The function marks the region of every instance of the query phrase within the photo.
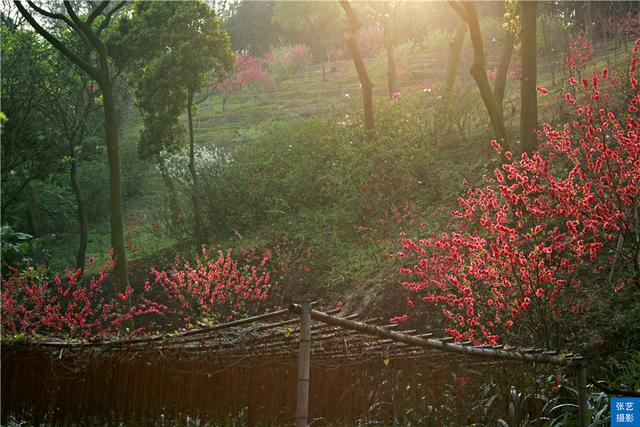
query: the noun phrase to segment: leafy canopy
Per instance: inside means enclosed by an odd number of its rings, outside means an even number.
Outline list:
[[[228,36],[221,27],[219,19],[211,7],[200,1],[184,2],[145,1],[134,3],[132,15],[121,17],[118,28],[110,41],[110,49],[118,64],[128,70],[130,78],[135,87],[138,105],[143,111],[144,128],[141,134],[140,154],[144,157],[157,155],[162,149],[178,145],[182,131],[177,118],[185,107],[188,94],[192,95],[202,89],[208,80],[221,81],[232,68],[234,59]]]

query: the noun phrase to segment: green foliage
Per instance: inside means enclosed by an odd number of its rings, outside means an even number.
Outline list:
[[[567,426],[574,426],[578,424],[578,416],[579,400],[577,388],[568,383],[564,382],[558,386],[555,396],[544,398],[546,402],[542,410],[544,415],[539,419],[545,422],[544,426],[552,426],[556,427]],[[595,391],[592,386],[588,386],[587,411],[587,416],[591,426],[608,425],[610,420],[610,405],[609,397],[604,393]]]
[[[3,24],[2,29],[2,65],[2,108],[6,118],[3,123],[2,132],[1,159],[2,209],[3,217],[9,207],[13,208],[24,197],[25,189],[33,179],[45,177],[60,166],[57,162],[50,160],[60,158],[63,147],[59,142],[59,128],[47,111],[48,94],[46,81],[52,74],[51,64],[55,61],[50,48],[31,31],[17,29],[13,31]]]
[[[341,46],[343,42],[342,36],[345,26],[344,14],[337,2],[278,1],[273,9],[272,21],[282,28],[291,32],[289,39],[297,43],[302,42],[311,45],[316,62],[325,62],[330,48],[334,46]]]
[[[393,250],[393,241],[404,226],[395,224],[391,218],[394,208],[402,209],[407,202],[413,202],[420,213],[435,205],[447,206],[454,202],[462,186],[463,177],[473,175],[472,171],[483,168],[491,155],[488,147],[473,140],[471,135],[486,127],[478,105],[471,100],[448,106],[442,105],[436,96],[421,90],[413,94],[408,93],[395,103],[384,100],[376,105],[376,115],[379,125],[375,142],[366,142],[358,106],[323,116],[264,124],[246,136],[247,140],[233,151],[234,162],[221,176],[214,179],[202,179],[205,217],[211,230],[216,230],[214,241],[224,241],[236,230],[246,236],[258,234],[267,239],[279,238],[286,233],[291,239],[310,241],[315,247],[314,256],[318,261],[319,283],[323,283],[340,293],[344,293],[344,284],[376,280],[395,273],[392,265],[387,266],[385,253]],[[466,124],[469,142],[460,142],[459,133],[441,131],[440,123],[448,122],[455,129],[455,121],[443,119],[451,115]],[[364,239],[359,227],[379,226],[380,219],[391,224],[374,239]],[[469,151],[474,153],[475,161],[469,161]]]
[[[218,18],[210,7],[202,1],[184,2],[142,1],[134,4],[133,14],[120,19],[118,30],[113,33],[109,42],[110,51],[118,64],[129,71],[129,77],[135,87],[137,103],[143,113],[143,127],[140,137],[139,152],[142,158],[155,157],[163,149],[172,149],[182,143],[184,131],[178,120],[187,103],[187,92],[194,94],[211,81],[221,81],[232,67],[234,58],[227,35],[222,29]],[[158,33],[157,28],[163,28],[162,32]]]
[[[0,228],[1,249],[2,267],[2,274],[7,275],[9,266],[15,266],[19,268],[25,265],[31,265],[32,259],[29,253],[29,241],[33,236],[25,233],[14,231],[9,225],[5,225]]]
[[[225,30],[229,33],[233,49],[237,51],[249,50],[252,54],[260,56],[265,54],[276,44],[277,44],[282,36],[282,28],[271,19],[276,3],[271,1],[241,1],[233,4],[231,15],[224,23]]]
[[[632,350],[623,354],[620,360],[614,359],[613,358],[609,360],[609,382],[613,387],[623,389],[640,392],[640,350]]]

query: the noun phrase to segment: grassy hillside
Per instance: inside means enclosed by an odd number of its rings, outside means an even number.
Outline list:
[[[335,145],[354,135],[335,125],[342,122],[358,122],[360,114],[360,88],[352,62],[344,60],[326,64],[324,81],[321,65],[312,65],[288,80],[276,81],[257,92],[246,89],[231,94],[223,112],[221,96],[213,95],[198,105],[195,117],[196,142],[221,147],[237,156],[233,174],[222,183],[214,184],[209,204],[225,205],[239,196],[238,207],[221,211],[214,207],[207,212],[211,245],[225,248],[241,245],[233,232],[239,231],[248,238],[274,239],[286,235],[313,243],[321,260],[316,278],[337,296],[358,283],[382,283],[393,270],[385,261],[386,252],[393,249],[392,238],[401,229],[385,230],[384,245],[374,245],[357,231],[391,215],[389,207],[402,208],[407,201],[418,205],[416,215],[428,215],[431,231],[442,226],[432,212],[447,212],[464,186],[463,180],[477,181],[496,157],[487,144],[491,136],[486,115],[475,88],[468,75],[471,54],[467,43],[458,74],[458,87],[448,123],[438,123],[439,92],[446,65],[446,56],[437,53],[446,39],[441,35],[420,45],[402,45],[397,48],[398,82],[401,99],[396,105],[389,100],[386,82],[386,59],[383,53],[366,60],[376,99],[378,128],[382,130],[376,151],[364,150],[349,160],[341,159],[343,169],[328,171],[312,159],[323,154],[330,158],[351,155],[335,151]],[[155,165],[138,161],[136,145],[141,124],[134,108],[122,129],[122,141],[126,222],[130,259],[144,271],[148,265],[172,259],[176,252],[190,253],[193,249],[189,236],[188,217],[178,231],[167,219],[167,193]],[[346,196],[331,195],[323,206],[294,200],[322,179],[332,181],[333,186],[357,193],[374,184],[372,197],[380,202],[380,209],[364,208]],[[373,159],[381,163],[369,165],[401,170],[403,161],[415,165],[399,188],[386,187],[384,182],[368,183],[360,179],[374,169],[358,167]],[[90,235],[88,256],[105,259],[109,245],[109,226],[106,215],[95,222]],[[514,77],[507,81],[506,119],[512,135],[516,137],[519,123],[517,94],[519,83]],[[53,266],[58,269],[71,264],[75,249],[75,234],[57,237]],[[259,172],[266,176],[258,200],[246,181],[250,179],[246,168],[266,168]],[[500,44],[488,33],[488,64],[497,64]],[[540,83],[551,85],[550,66],[541,60]],[[555,102],[542,100],[542,118],[553,118]],[[599,49],[599,61],[604,63],[607,51]],[[181,197],[183,208],[188,212],[189,198]],[[325,134],[334,136],[333,142],[319,140]],[[544,112],[544,102],[550,102],[550,111]],[[225,185],[225,191],[216,191],[217,185]],[[315,168],[317,177],[307,173]],[[344,179],[360,182],[345,184]],[[396,193],[394,198],[384,192]]]

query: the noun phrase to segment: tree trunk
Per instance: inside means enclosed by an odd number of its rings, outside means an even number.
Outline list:
[[[323,82],[326,81],[326,76],[325,65],[324,60],[321,65],[322,73],[322,78]]]
[[[192,89],[188,89],[187,111],[189,135],[189,163],[188,167],[192,178],[192,204],[194,223],[194,236],[198,249],[205,244],[200,207],[200,203],[199,198],[200,194],[199,187],[199,182],[195,162],[195,146],[193,122],[193,98],[194,92]]]
[[[179,213],[177,194],[172,180],[170,176],[165,172],[161,170],[161,175],[164,183],[167,188],[168,192],[170,213],[171,213],[171,222],[174,226],[178,223]]]
[[[352,57],[360,83],[362,90],[365,125],[365,132],[368,139],[373,139],[375,129],[373,111],[373,102],[372,93],[373,85],[370,80],[361,54],[356,39],[356,34],[359,29],[361,24],[357,17],[353,11],[348,0],[340,0],[340,3],[348,18],[348,27],[344,36]]]
[[[537,1],[525,1],[520,3],[521,17],[521,46],[522,62],[521,89],[521,110],[520,131],[521,147],[522,151],[530,154],[537,149],[536,135],[537,121],[537,99],[536,82],[537,84],[536,35]]]
[[[542,27],[541,31],[545,45],[544,51],[547,57],[548,63],[549,61],[552,80],[552,86],[555,87],[556,85],[556,52],[552,50],[550,36],[549,32],[550,32],[548,20],[545,14],[543,12],[540,23]]]
[[[451,41],[449,49],[449,55],[446,78],[445,90],[445,94],[449,95],[453,88],[459,67],[460,59],[467,29],[467,24],[461,17],[458,22],[458,26],[453,40]]]
[[[590,0],[583,3],[583,8],[585,9],[584,16],[584,20],[585,34],[590,41],[593,37],[592,24],[593,20],[592,15],[592,9]]]
[[[108,76],[104,76],[99,83],[103,96],[103,106],[105,118],[105,136],[109,168],[111,243],[115,265],[116,292],[125,290],[128,285],[128,273],[125,247],[121,183],[120,159],[119,148],[117,118],[113,88]],[[105,58],[103,63],[107,63]]]
[[[503,43],[503,47],[500,60],[497,71],[496,80],[494,86],[494,94],[500,113],[504,116],[504,96],[508,71],[514,48],[514,36],[510,28],[507,28],[505,32],[505,37]]]
[[[496,139],[505,150],[509,149],[509,142],[504,122],[503,115],[499,109],[486,73],[486,67],[482,36],[476,9],[474,4],[465,2],[463,5],[465,15],[464,17],[469,27],[470,37],[472,43],[474,56],[474,62],[470,69],[470,73],[474,80],[479,90],[482,99],[489,116]]]
[[[396,65],[392,32],[390,18],[385,18],[384,23],[384,36],[383,34],[384,42],[384,46],[387,56],[387,71],[388,85],[389,97],[393,99],[394,94],[397,90],[396,75]]]
[[[27,209],[30,229],[30,233],[35,237],[42,237],[45,233],[45,229],[44,220],[40,206],[32,188],[31,182],[29,180],[24,188],[27,198]]]
[[[388,80],[389,94],[390,98],[393,98],[394,94],[397,90],[396,77],[396,69],[394,53],[394,49],[392,45],[391,45],[386,48],[387,55],[388,73]]]
[[[70,144],[71,152],[70,154],[72,157],[70,169],[70,181],[76,200],[80,237],[78,252],[76,258],[76,268],[81,270],[81,275],[83,274],[85,267],[86,252],[88,239],[88,222],[85,204],[80,185],[78,181],[77,172],[77,160],[74,151],[75,144]]]

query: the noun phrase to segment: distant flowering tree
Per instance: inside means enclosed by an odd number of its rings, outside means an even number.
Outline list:
[[[250,87],[255,93],[263,85],[269,83],[270,77],[266,70],[267,64],[265,59],[254,57],[250,53],[243,51],[237,55],[234,68],[237,82],[241,88]]]
[[[626,18],[623,26],[625,34],[633,36],[637,36],[640,35],[640,12],[636,12],[636,13]]]
[[[329,51],[328,56],[328,60],[332,62],[343,60],[346,56],[344,49],[337,47],[332,47]]]
[[[640,222],[637,205],[640,201],[640,128],[638,113],[640,98],[635,70],[640,58],[638,40],[630,64],[628,96],[620,107],[599,87],[608,80],[608,69],[593,73],[590,79],[571,80],[575,94],[567,93],[564,100],[573,111],[573,120],[563,126],[544,125],[538,151],[515,160],[509,151],[503,153],[508,161],[495,171],[495,178],[486,178],[484,187],[470,188],[459,200],[460,209],[452,213],[456,224],[450,231],[428,238],[405,238],[398,256],[404,260],[403,272],[408,278],[402,285],[411,292],[409,307],[417,299],[440,307],[449,324],[448,331],[458,341],[498,343],[501,334],[510,328],[520,327],[546,345],[560,345],[563,322],[607,301],[613,292],[637,292],[640,288],[640,243],[636,235]],[[493,141],[493,147],[502,152],[500,145]],[[545,95],[548,90],[539,87],[537,91]]]
[[[241,51],[236,54],[233,70],[223,81],[215,84],[214,91],[221,95],[223,104],[223,112],[227,101],[231,93],[238,91],[244,88],[250,89],[255,98],[264,87],[270,83],[270,76],[266,70],[271,58],[259,58],[252,55],[247,51]]]
[[[305,70],[311,64],[312,58],[312,51],[306,44],[299,43],[291,46],[283,46],[273,49],[270,53],[268,66],[271,74],[275,80],[282,80],[293,77],[298,73]]]

